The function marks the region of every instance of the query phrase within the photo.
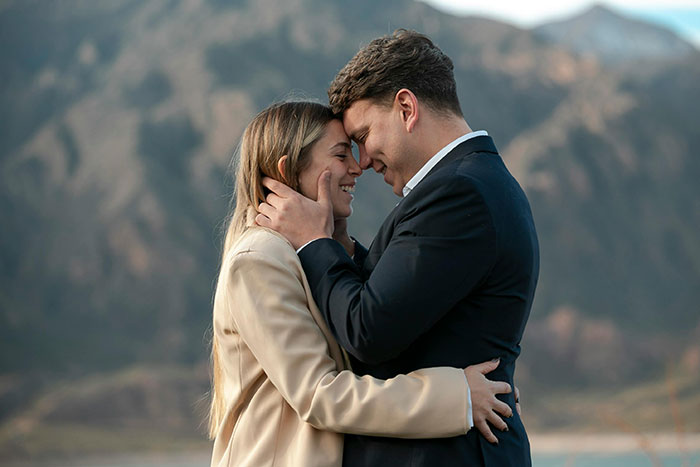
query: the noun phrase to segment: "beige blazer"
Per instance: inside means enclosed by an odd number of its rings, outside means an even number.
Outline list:
[[[215,439],[211,466],[281,466],[342,466],[343,433],[409,438],[430,438],[455,436],[467,433],[467,387],[463,370],[445,367],[420,370],[384,381],[367,376],[360,377],[349,371],[344,355],[330,332],[313,300],[307,280],[295,251],[288,241],[275,232],[259,227],[250,227],[224,258],[214,302],[213,329],[219,341],[220,360],[225,381],[226,414]]]

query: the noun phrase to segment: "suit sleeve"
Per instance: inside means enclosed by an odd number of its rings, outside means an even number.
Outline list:
[[[354,254],[352,258],[355,264],[359,267],[361,267],[368,254],[368,250],[357,240],[353,238],[355,245],[355,249]]]
[[[308,310],[307,296],[300,279],[284,262],[263,252],[242,252],[234,258],[229,271],[228,287],[231,322],[282,396],[303,420],[319,429],[356,434],[410,438],[449,437],[467,433],[467,390],[463,370],[445,367],[420,370],[384,381],[367,376],[358,376],[349,371],[337,371],[335,362],[329,355],[326,339]]]
[[[493,265],[497,246],[490,213],[479,192],[464,178],[453,177],[449,182],[426,179],[411,196],[403,201],[402,214],[397,220],[392,237],[369,277],[365,277],[337,242],[329,239],[319,239],[299,254],[315,299],[331,330],[341,345],[358,360],[371,364],[377,364],[396,357],[427,331],[486,277]]]

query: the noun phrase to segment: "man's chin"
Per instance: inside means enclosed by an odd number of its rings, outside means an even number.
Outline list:
[[[397,186],[397,185],[394,181],[387,179],[386,174],[384,175],[384,179],[383,181],[388,185],[392,187],[392,190],[395,195],[402,197],[403,195],[403,186]]]

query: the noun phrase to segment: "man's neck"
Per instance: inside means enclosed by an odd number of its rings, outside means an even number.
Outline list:
[[[427,137],[421,139],[426,143],[422,149],[421,154],[421,166],[437,153],[443,148],[456,139],[473,131],[472,130],[462,116],[452,115],[448,117],[438,116],[426,122],[423,131]]]

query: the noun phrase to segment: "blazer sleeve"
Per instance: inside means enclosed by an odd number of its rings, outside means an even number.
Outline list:
[[[334,335],[342,347],[360,361],[371,364],[378,364],[396,357],[427,331],[486,277],[494,263],[497,248],[495,231],[489,211],[478,190],[463,177],[447,179],[426,179],[403,202],[402,211],[394,227],[393,235],[370,275],[366,277],[338,243],[329,239],[319,239],[300,252],[299,256],[317,304]]]
[[[335,361],[329,356],[327,341],[308,309],[307,296],[299,276],[282,260],[257,251],[247,251],[235,256],[229,269],[228,292],[229,313],[232,323],[269,378],[284,398],[303,420],[319,429],[355,434],[409,438],[425,438],[448,437],[464,434],[468,429],[467,413],[468,409],[467,387],[462,369],[444,367],[424,369],[385,380],[356,375],[349,371],[337,371]]]

